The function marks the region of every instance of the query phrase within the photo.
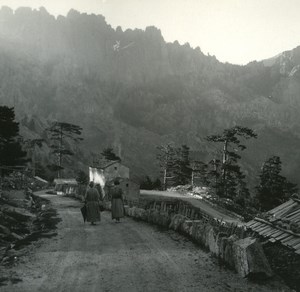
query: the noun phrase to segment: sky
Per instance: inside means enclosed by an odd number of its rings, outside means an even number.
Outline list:
[[[145,29],[145,27],[153,25],[160,29],[165,40],[171,42],[178,40],[180,44],[188,43],[193,47],[199,46],[203,53],[213,55],[220,61],[236,64],[246,64],[252,61],[270,58],[286,50],[290,50],[300,45],[300,19],[299,15],[300,7],[300,0],[0,0],[0,6],[8,6],[14,9],[22,6],[36,8],[43,6],[53,15],[66,15],[71,8],[86,13],[102,14],[108,23],[114,28],[121,26],[123,30],[136,28]]]

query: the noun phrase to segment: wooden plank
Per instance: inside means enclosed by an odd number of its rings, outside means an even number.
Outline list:
[[[295,249],[300,249],[300,243],[294,246],[292,247]]]
[[[268,212],[269,214],[273,214],[282,209],[283,208],[284,208],[294,203],[294,202],[291,198],[290,200],[276,207]]]
[[[285,232],[284,231],[281,235],[276,237],[277,238],[275,239],[280,241],[286,239],[288,237],[290,237],[290,234]]]
[[[259,233],[263,236],[267,236],[267,234],[271,232],[273,228],[271,226],[267,226],[267,228],[261,232]]]
[[[261,223],[261,221],[258,225],[252,228],[254,230],[257,232],[260,230],[261,230],[266,227],[266,224],[265,223]]]
[[[286,245],[286,241],[287,242],[295,237],[292,235],[289,236],[281,240],[281,243],[285,245]]]
[[[293,240],[288,243],[289,246],[293,247],[299,244],[300,242],[300,238],[297,238]]]
[[[299,249],[295,251],[295,253],[300,255],[300,249]]]
[[[274,214],[276,218],[282,218],[286,216],[283,216],[293,208],[299,204],[295,202],[295,203],[286,208],[285,208],[282,210],[281,210]]]
[[[256,229],[256,232],[260,233],[264,230],[270,226],[263,224],[262,223],[262,227],[261,225],[260,227]]]
[[[256,221],[254,220],[252,220],[246,223],[246,227],[250,227],[256,223]]]
[[[271,233],[271,237],[275,238],[281,234],[282,234],[282,231],[280,230],[278,230],[272,234]]]
[[[299,212],[296,214],[295,214],[292,216],[288,218],[287,216],[287,218],[292,221],[299,219],[300,219],[300,209]]]
[[[252,229],[256,227],[261,225],[261,222],[259,222],[255,221],[255,222],[251,227]]]
[[[271,235],[278,231],[276,228],[270,226],[270,231],[265,234],[265,236],[269,236],[267,237],[271,236],[273,236]]]
[[[256,232],[263,227],[262,226],[261,224],[259,225],[258,225],[252,228],[251,229]]]
[[[300,208],[296,210],[290,213],[285,217],[288,218],[296,214],[300,214]],[[300,207],[300,205],[298,206]]]

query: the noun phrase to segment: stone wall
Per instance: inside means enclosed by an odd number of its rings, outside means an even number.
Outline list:
[[[127,215],[133,218],[175,230],[183,234],[209,251],[217,257],[229,267],[237,271],[243,277],[255,277],[266,278],[272,276],[272,272],[259,241],[255,238],[249,237],[243,226],[239,226],[222,221],[216,220],[207,216],[206,214],[184,202],[177,200],[175,201],[156,201],[148,202],[147,204],[143,203],[143,208],[139,207],[132,207],[126,206],[125,209]]]

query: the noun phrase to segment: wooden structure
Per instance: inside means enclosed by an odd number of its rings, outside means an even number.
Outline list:
[[[295,198],[294,198],[271,210],[267,213],[267,217],[264,219],[259,218],[255,218],[246,224],[247,228],[253,231],[271,242],[278,242],[287,247],[293,250],[295,253],[300,254],[300,200]]]
[[[76,197],[78,192],[78,184],[76,180],[74,179],[63,179],[59,178],[61,179],[54,179],[54,183],[55,185],[54,190],[57,194],[58,195],[67,195]]]

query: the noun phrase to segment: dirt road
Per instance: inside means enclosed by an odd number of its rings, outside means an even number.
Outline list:
[[[38,242],[27,247],[26,254],[22,256],[19,262],[7,271],[21,282],[0,287],[0,291],[56,291],[117,291],[124,291],[128,292],[143,291],[181,291],[289,291],[278,288],[278,284],[273,282],[266,285],[258,285],[241,278],[232,272],[221,267],[206,253],[183,237],[171,231],[162,231],[153,226],[127,218],[118,224],[111,221],[109,212],[102,212],[102,222],[96,226],[83,223],[79,209],[80,203],[69,198],[39,194],[50,199],[62,220],[58,227],[58,235],[50,239],[43,239]]]

